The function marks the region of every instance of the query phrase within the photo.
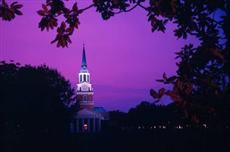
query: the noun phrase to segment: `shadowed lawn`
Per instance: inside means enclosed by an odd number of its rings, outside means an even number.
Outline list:
[[[63,135],[53,134],[55,135],[36,134],[13,136],[11,138],[5,137],[1,138],[1,145],[3,142],[3,146],[1,146],[1,152],[69,152],[152,152],[150,151],[157,152],[230,152],[230,129],[220,129],[184,129],[182,130],[170,129],[167,130],[139,131],[134,131],[130,132],[126,131],[110,131],[93,134],[67,135]]]
[[[80,135],[72,137],[71,143],[71,147],[72,151],[91,152],[96,151],[105,152],[109,151],[120,152],[134,151],[139,152],[147,151],[164,152],[198,152],[196,151],[204,152],[208,152],[212,151],[219,152],[230,151],[230,137],[229,130],[224,130],[226,131],[221,130],[217,131],[218,130],[207,130],[209,129],[203,130],[194,129],[192,130],[160,130],[149,132],[131,132],[133,133],[125,132],[103,133],[91,135],[90,134],[86,135]]]

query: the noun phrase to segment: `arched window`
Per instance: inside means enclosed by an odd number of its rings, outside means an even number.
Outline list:
[[[80,82],[82,82],[82,75],[80,75]]]
[[[89,82],[89,75],[87,75],[87,82]]]
[[[84,81],[86,81],[86,74],[84,74],[84,75],[83,78],[84,76]]]

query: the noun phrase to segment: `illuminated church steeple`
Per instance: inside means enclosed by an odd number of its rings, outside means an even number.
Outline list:
[[[108,120],[108,112],[107,114],[103,107],[94,107],[93,94],[94,94],[93,90],[92,85],[90,82],[90,74],[88,70],[86,59],[86,54],[85,47],[83,44],[82,60],[79,74],[78,75],[78,81],[76,89],[76,94],[77,100],[72,105],[76,103],[77,101],[77,105],[80,105],[80,109],[75,109],[78,110],[75,114],[74,112],[73,118],[70,124],[70,128],[72,133],[79,133],[86,132],[88,133],[93,132],[97,132],[101,130],[101,121],[105,119],[106,116]]]
[[[79,83],[86,82],[90,82],[90,75],[87,68],[86,55],[85,51],[85,47],[83,44],[83,47],[82,60],[81,67],[79,75]]]
[[[82,58],[82,62],[81,66],[82,70],[85,69],[87,69],[87,65],[86,56],[85,49],[85,45],[83,43],[83,49]]]
[[[78,81],[76,93],[77,93],[77,102],[81,103],[80,104],[80,108],[83,109],[85,108],[90,109],[94,108],[93,95],[93,91],[92,84],[90,84],[90,74],[87,67],[86,56],[85,47],[83,44],[83,48],[82,59],[81,68],[78,77]]]

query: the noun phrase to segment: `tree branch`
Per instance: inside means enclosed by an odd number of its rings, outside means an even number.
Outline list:
[[[136,8],[138,6],[138,2],[137,4],[130,8],[131,9],[125,10],[121,10],[118,12],[112,12],[115,14],[119,14],[125,12],[129,12]]]
[[[125,12],[129,12],[136,8],[138,6],[144,9],[145,10],[147,10],[147,7],[144,6],[139,3],[137,3],[137,4],[130,8],[131,9],[125,10],[121,10],[118,12],[112,12],[115,14],[119,14]]]
[[[84,8],[79,10],[79,14],[80,14],[85,11],[95,6],[95,4],[92,4]]]
[[[139,3],[138,2],[138,6],[144,9],[145,10],[147,10],[147,7],[144,6]]]

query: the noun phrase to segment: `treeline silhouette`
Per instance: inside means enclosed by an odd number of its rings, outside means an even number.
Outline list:
[[[43,65],[35,67],[29,65],[21,66],[20,64],[6,63],[3,61],[0,65],[0,105],[1,119],[0,123],[1,129],[1,143],[3,143],[3,151],[43,151],[43,148],[47,150],[51,147],[59,147],[63,144],[64,140],[63,139],[69,129],[68,125],[70,117],[70,113],[66,106],[73,96],[73,91],[69,82],[64,79],[56,70],[48,68],[47,66]],[[59,141],[60,142],[59,146],[45,146],[49,143],[50,145],[54,144],[58,145]]]
[[[69,102],[75,100],[74,91],[69,82],[55,70],[50,68],[45,65],[37,66],[15,64],[2,61],[0,64],[0,111],[1,115],[0,120],[0,144],[1,142],[0,150],[4,152],[11,152],[20,151],[27,152],[66,151],[68,152],[75,151],[140,151],[144,150],[151,151],[194,151],[213,151],[219,150],[224,151],[229,143],[229,129],[225,128],[221,130],[214,130],[211,128],[203,128],[195,125],[186,118],[183,112],[174,104],[170,104],[166,106],[160,106],[145,101],[130,110],[126,113],[118,111],[109,111],[110,119],[103,122],[103,131],[97,134],[71,134],[69,128],[69,124],[72,114],[77,110],[78,105],[68,108]],[[182,130],[174,127],[179,125],[183,126],[190,125],[187,129]]]
[[[170,104],[166,106],[167,105],[156,105],[156,104],[145,101],[143,101],[134,108],[132,108],[126,113],[118,111],[112,111],[109,113],[110,117],[110,119],[107,125],[109,125],[108,129],[117,129],[133,131],[134,130],[142,130],[163,129],[176,127],[178,125],[187,125],[189,124],[192,128],[191,124],[192,124],[188,119],[184,117],[184,113],[173,103]]]

